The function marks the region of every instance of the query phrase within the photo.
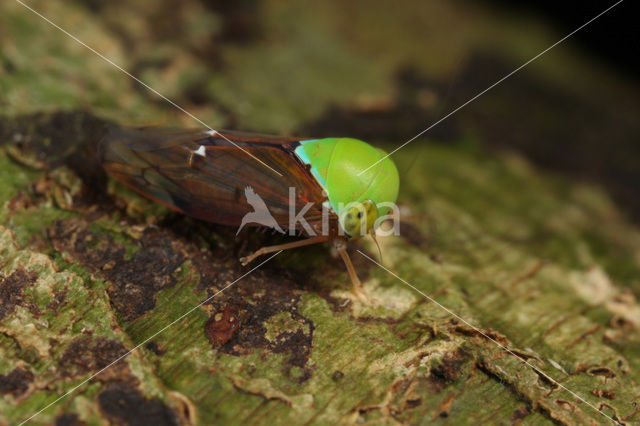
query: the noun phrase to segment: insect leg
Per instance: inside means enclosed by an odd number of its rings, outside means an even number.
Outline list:
[[[260,256],[268,253],[300,247],[324,242],[328,241],[331,238],[327,236],[316,236],[313,237],[288,243],[270,246],[263,247],[259,249],[255,252],[249,256],[240,258],[240,261],[243,266],[249,263],[256,258]]]
[[[335,245],[337,250],[344,262],[346,266],[347,270],[352,282],[352,287],[351,292],[356,298],[362,302],[370,302],[370,298],[368,294],[362,285],[358,277],[354,267],[351,261],[347,251],[345,242],[340,240],[336,240]]]

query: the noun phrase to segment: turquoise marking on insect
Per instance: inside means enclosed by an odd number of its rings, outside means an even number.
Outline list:
[[[311,172],[314,177],[326,192],[328,193],[326,183],[324,178],[319,172],[317,168],[313,164],[306,152],[304,147],[307,143],[318,142],[317,138],[316,140],[308,140],[300,141],[301,145],[294,150],[295,154],[299,157],[302,162],[310,166]]]

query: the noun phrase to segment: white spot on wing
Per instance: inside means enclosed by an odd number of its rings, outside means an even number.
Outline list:
[[[217,131],[212,129],[213,130],[207,130],[209,131],[205,132],[211,136],[214,136],[218,134],[218,132]]]
[[[194,154],[199,155],[203,157],[207,156],[206,155],[206,150],[204,145],[200,145],[200,146],[197,150],[193,151]]]

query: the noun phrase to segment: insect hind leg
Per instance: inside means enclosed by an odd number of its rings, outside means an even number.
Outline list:
[[[288,243],[270,246],[263,247],[259,249],[250,255],[245,257],[241,257],[240,261],[243,266],[245,266],[256,258],[262,255],[278,251],[301,247],[320,243],[328,241],[331,238],[327,236],[316,236],[313,237]]]

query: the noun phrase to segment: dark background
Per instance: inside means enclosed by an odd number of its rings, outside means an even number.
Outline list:
[[[640,66],[640,23],[637,12],[633,12],[633,2],[625,0],[608,12],[575,34],[572,39],[580,44],[582,48],[591,52],[618,68],[630,77],[637,77]],[[562,36],[568,34],[614,4],[616,0],[589,2],[538,0],[488,0],[493,4],[502,8],[527,14],[535,13],[546,19]]]

